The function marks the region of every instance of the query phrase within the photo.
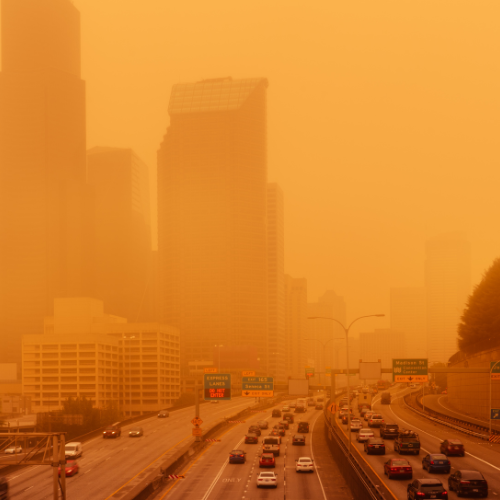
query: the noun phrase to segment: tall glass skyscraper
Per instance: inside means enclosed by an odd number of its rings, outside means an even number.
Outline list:
[[[1,362],[21,362],[21,338],[23,334],[43,333],[43,317],[52,314],[54,298],[88,294],[86,258],[89,241],[87,230],[90,219],[87,212],[88,192],[86,187],[85,86],[80,77],[80,14],[70,0],[2,0],[2,70],[0,76],[0,330],[2,337]]]
[[[225,78],[175,85],[172,90],[169,107],[170,124],[158,154],[158,251],[160,307],[163,323],[178,327],[181,335],[181,369],[183,376],[189,375],[189,361],[214,361],[214,345],[235,346],[256,346],[262,373],[267,368],[267,271],[266,220],[267,169],[266,148],[266,98],[267,80],[262,78],[233,80]]]

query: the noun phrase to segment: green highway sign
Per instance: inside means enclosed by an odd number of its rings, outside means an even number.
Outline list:
[[[252,377],[242,377],[242,397],[274,397],[274,377],[260,377],[254,376]]]
[[[314,376],[315,372],[315,368],[313,367],[305,367],[305,374],[307,375]]]
[[[393,359],[393,381],[398,382],[417,383],[428,382],[428,360],[425,358],[405,358],[401,359]]]
[[[231,400],[231,374],[204,374],[204,400]]]
[[[490,361],[490,374],[491,380],[500,380],[500,361]]]

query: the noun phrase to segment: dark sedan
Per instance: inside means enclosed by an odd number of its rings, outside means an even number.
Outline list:
[[[245,463],[246,461],[246,452],[242,450],[232,450],[229,455],[229,463]]]
[[[386,451],[385,444],[382,438],[377,438],[373,437],[375,438],[368,438],[368,439],[364,444],[364,451],[368,454],[379,454],[384,455]]]
[[[138,437],[143,436],[143,428],[141,427],[134,427],[129,430],[129,437]]]
[[[470,496],[487,497],[488,493],[488,484],[481,472],[472,470],[458,470],[449,476],[448,481],[448,487],[450,491],[456,491],[458,496],[463,496],[465,495]]]
[[[258,421],[257,423],[260,429],[268,429],[269,425],[269,423],[265,420],[260,420],[262,421]]]
[[[248,433],[252,433],[258,435],[256,436],[261,436],[261,432],[262,432],[259,426],[257,425],[251,425],[248,429]]]
[[[465,451],[463,443],[457,439],[449,439],[441,442],[440,448],[440,452],[448,456],[450,455],[465,456]]]
[[[248,444],[258,444],[258,437],[257,435],[252,433],[249,433],[245,435],[245,443]]]
[[[407,490],[407,496],[408,500],[433,499],[441,499],[448,500],[448,494],[441,481],[434,479],[417,479],[408,485]]]
[[[451,463],[444,454],[428,454],[423,458],[422,463],[422,468],[430,472],[438,472],[449,473],[451,468]]]

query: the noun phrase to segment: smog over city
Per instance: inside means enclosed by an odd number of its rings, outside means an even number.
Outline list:
[[[497,229],[500,211],[500,62],[500,2],[363,0],[341,2],[118,0],[0,0],[0,498],[41,499],[181,498],[185,500],[264,497],[260,487],[276,487],[271,496],[297,499],[454,498],[455,494],[500,495],[498,443],[500,439],[500,235]],[[401,465],[399,454],[422,454]],[[121,477],[116,477],[116,456],[124,462]],[[433,468],[444,473],[432,484]],[[413,482],[390,480],[404,475]],[[305,482],[303,471],[315,473]]]

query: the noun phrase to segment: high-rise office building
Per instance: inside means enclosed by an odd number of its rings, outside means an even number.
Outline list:
[[[315,371],[324,373],[326,367],[339,368],[335,365],[341,362],[342,357],[341,346],[345,346],[345,334],[343,328],[337,323],[329,319],[313,319],[307,321],[307,333],[306,352],[307,358],[315,360]],[[346,317],[346,306],[344,298],[336,294],[333,290],[328,290],[316,303],[308,303],[307,308],[307,317],[332,318],[345,325]],[[330,381],[323,375],[316,379],[326,383]]]
[[[285,285],[284,262],[284,206],[283,193],[280,187],[274,183],[269,183],[267,191],[267,256],[268,278],[268,355],[269,365],[268,370],[269,376],[273,376],[279,380],[285,380],[286,351],[285,342]]]
[[[457,328],[471,290],[471,264],[470,245],[464,234],[457,232],[443,234],[426,241],[425,277],[427,326],[427,343],[429,363],[439,362],[446,363],[451,355],[457,352]]]
[[[307,366],[306,343],[305,339],[307,334],[307,280],[304,278],[294,278],[285,274],[285,334],[286,356],[286,375],[295,378],[303,378],[305,375],[305,367]]]
[[[94,286],[94,296],[103,301],[109,313],[129,318],[133,322],[154,320],[154,296],[156,289],[156,277],[153,273],[151,239],[149,177],[147,165],[130,149],[96,147],[89,150],[87,155],[88,173],[88,182],[93,190],[94,198],[94,251],[92,261],[92,279]]]
[[[406,337],[403,333],[395,331],[391,329],[376,329],[372,332],[360,333],[359,340],[359,353],[360,359],[364,362],[375,362],[381,359],[382,368],[392,368],[392,359],[396,358],[415,357],[413,356],[407,356],[406,341]]]
[[[2,70],[0,77],[0,226],[2,232],[0,246],[0,330],[3,334],[0,361],[16,361],[20,369],[22,334],[43,333],[43,317],[52,314],[54,298],[89,294],[89,274],[86,259],[89,254],[88,199],[86,176],[85,85],[80,76],[80,15],[71,0],[2,0]]]
[[[170,123],[158,154],[158,255],[161,322],[179,328],[181,336],[181,367],[183,376],[189,375],[189,362],[214,361],[214,345],[257,347],[261,371],[267,370],[268,288],[266,208],[267,201],[266,116],[266,98],[267,80],[260,78],[235,80],[223,78],[173,86],[169,106]]]
[[[390,293],[390,304],[391,330],[400,332],[404,334],[406,339],[407,356],[414,358],[427,358],[426,312],[426,297],[425,288],[421,287],[401,287],[399,288],[391,288]]]

